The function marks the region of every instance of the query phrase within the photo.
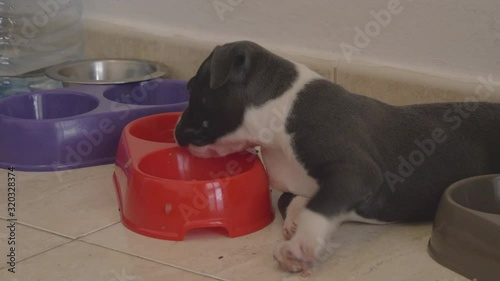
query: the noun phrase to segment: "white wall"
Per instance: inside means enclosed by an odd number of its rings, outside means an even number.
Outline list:
[[[344,58],[340,45],[357,47],[360,53],[352,55],[352,60],[398,67],[455,79],[474,80],[480,75],[490,75],[500,78],[500,3],[496,0],[401,0],[399,6],[394,6],[390,22],[385,27],[379,24],[371,26],[373,33],[368,44],[355,44],[355,27],[362,29],[374,19],[370,11],[388,10],[388,5],[396,5],[395,0],[302,0],[176,0],[84,0],[84,17],[135,27],[146,32],[167,36],[178,35],[216,42],[249,39],[270,47],[326,58]],[[221,8],[218,14],[215,5]]]

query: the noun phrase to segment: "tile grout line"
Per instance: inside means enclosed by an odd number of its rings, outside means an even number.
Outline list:
[[[73,242],[75,241],[73,240],[69,240],[71,241],[66,241],[66,242],[49,249],[45,250],[28,257],[26,257],[18,261],[16,261],[16,265],[22,262],[35,257],[39,255],[43,254],[61,247]],[[4,268],[0,268],[0,270],[1,270],[7,267],[2,267]]]
[[[124,254],[142,259],[166,266],[178,269],[184,271],[211,278],[216,280],[225,281],[229,281],[228,279],[224,279],[213,275],[197,271],[170,263],[160,261],[155,259],[149,258],[139,255],[130,253],[105,246],[101,245],[91,242],[83,240],[78,240],[78,241],[99,247],[116,252]]]
[[[70,241],[65,241],[65,242],[61,244],[32,255],[16,261],[16,264],[22,262],[26,260],[47,252],[53,250],[70,243],[75,241],[84,242],[86,241],[79,240],[82,238],[87,237],[86,236],[107,228],[119,223],[119,222],[112,223],[110,224],[80,236],[75,238],[41,228],[25,223],[20,222],[16,222],[16,224],[18,224],[28,228],[43,232],[49,234],[57,236],[61,238],[67,239]],[[1,265],[0,270],[2,270],[8,266],[2,266]]]
[[[27,223],[16,221],[16,224],[26,227],[36,230],[46,233],[58,236],[62,238],[73,240],[74,240],[74,238],[60,233],[54,232],[51,231],[43,228],[37,227]],[[2,218],[0,218],[0,219],[4,219]]]
[[[64,234],[52,231],[26,223],[16,222],[17,224],[34,229],[40,231],[50,234],[51,234],[64,238],[72,240],[76,239],[70,236],[64,235]]]
[[[16,261],[16,265],[24,261],[53,250],[70,243],[74,241],[76,241],[71,237],[70,237],[63,235],[59,233],[52,232],[45,229],[40,228],[24,223],[16,221],[16,224],[18,224],[28,228],[43,232],[49,234],[57,236],[61,238],[68,239],[68,240],[63,243],[53,247],[34,254],[32,255]],[[3,266],[5,267],[0,267],[0,270],[2,270],[8,266]]]
[[[75,241],[80,241],[80,239],[97,232],[103,230],[116,224],[121,223],[119,222],[114,222],[106,225],[99,228],[86,233],[79,236],[75,237],[68,236],[63,234],[43,228],[39,227],[26,223],[17,221],[16,224],[17,224],[40,231],[50,234],[56,235],[57,236]],[[0,217],[0,219],[4,219],[2,218]]]
[[[74,240],[78,241],[82,241],[81,239],[86,237],[90,235],[105,229],[120,223],[122,221],[117,221],[119,222],[114,222],[99,228],[91,231],[87,233],[81,235],[73,239]]]
[[[183,267],[168,263],[163,262],[138,255],[133,254],[114,249],[93,243],[82,240],[72,239],[59,245],[24,258],[15,263],[18,264],[25,261],[46,253],[50,251],[55,250],[61,247],[74,242],[78,242],[99,247],[104,249],[123,254],[129,256],[135,257],[140,259],[156,263],[162,265],[174,268],[183,271],[210,278],[215,280],[224,281],[230,281],[230,280],[219,277],[205,273],[192,270],[188,268]],[[4,266],[0,267],[0,271],[8,267]],[[29,227],[31,226],[26,226]],[[66,238],[68,237],[63,237]]]

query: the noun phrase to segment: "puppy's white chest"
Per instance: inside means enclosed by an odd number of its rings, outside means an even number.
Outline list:
[[[295,157],[278,149],[262,149],[262,155],[263,161],[266,167],[270,182],[272,188],[285,192],[290,192],[300,196],[309,197],[313,196],[316,192],[318,188],[317,182],[307,174],[307,172]]]
[[[288,90],[278,97],[268,101],[262,105],[253,107],[247,110],[245,114],[243,125],[234,135],[236,139],[242,140],[262,146],[262,155],[272,187],[282,191],[289,192],[305,197],[311,197],[316,193],[318,186],[317,181],[310,177],[302,165],[297,159],[292,147],[293,137],[286,130],[286,124],[287,120],[290,115],[298,94],[310,81],[321,78],[318,74],[306,68],[305,66],[296,64],[298,74],[297,78]]]

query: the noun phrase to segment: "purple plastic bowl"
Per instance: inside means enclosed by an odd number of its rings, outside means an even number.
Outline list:
[[[122,130],[129,122],[147,115],[169,112],[179,112],[185,110],[189,96],[185,81],[162,79],[157,79],[145,82],[125,84],[116,86],[106,86],[92,85],[23,94],[0,99],[0,168],[14,167],[19,170],[30,171],[56,171],[97,165],[114,163],[118,143]]]

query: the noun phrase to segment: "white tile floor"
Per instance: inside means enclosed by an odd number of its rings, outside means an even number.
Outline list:
[[[122,281],[145,280],[304,280],[301,276],[280,272],[272,257],[273,248],[281,241],[281,219],[278,215],[273,223],[261,231],[240,238],[229,238],[212,232],[198,231],[189,234],[185,241],[177,242],[158,240],[139,235],[128,230],[121,225],[112,180],[113,164],[69,171],[62,173],[36,173],[16,172],[18,189],[16,195],[18,224],[16,229],[17,257],[16,274],[10,273],[7,266],[8,236],[7,222],[6,189],[0,187],[0,271],[0,281],[69,281],[83,280]],[[457,281],[465,279],[435,263],[426,253],[426,247],[431,231],[431,224],[378,226],[357,224],[348,224],[343,226],[336,239],[338,246],[333,257],[312,273],[308,280],[391,281],[413,281],[428,280]],[[5,179],[7,170],[0,170],[0,179]]]

